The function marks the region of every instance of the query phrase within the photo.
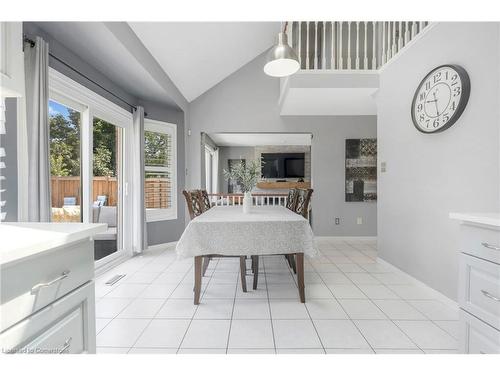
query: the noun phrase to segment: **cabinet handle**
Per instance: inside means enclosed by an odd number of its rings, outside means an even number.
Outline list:
[[[492,250],[500,251],[500,246],[491,245],[485,242],[480,243],[485,247]]]
[[[65,342],[63,346],[59,351],[58,354],[62,354],[67,350],[68,350],[71,344],[72,338],[73,337],[69,337]]]
[[[497,297],[484,290],[481,290],[482,294],[486,297],[494,300],[495,301],[500,302],[500,298]]]
[[[67,271],[63,271],[61,275],[58,277],[49,282],[45,283],[41,283],[36,285],[32,287],[31,292],[31,294],[33,294],[37,293],[39,289],[53,285],[55,283],[67,278],[70,272],[68,269]]]

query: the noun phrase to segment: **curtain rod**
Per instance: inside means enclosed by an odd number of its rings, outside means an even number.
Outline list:
[[[137,110],[137,106],[131,104],[114,93],[104,87],[78,70],[67,63],[58,57],[53,54],[49,52],[49,56],[51,57],[71,70],[87,80],[100,88],[106,92],[130,107]],[[35,41],[31,39],[24,35],[24,42],[29,44],[32,49],[35,45]],[[146,118],[147,114],[145,111],[144,115]]]

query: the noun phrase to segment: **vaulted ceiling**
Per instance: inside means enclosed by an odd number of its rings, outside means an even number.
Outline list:
[[[83,22],[37,22],[36,26],[130,94],[138,98],[179,106],[179,95],[184,103],[192,101],[272,46],[280,27],[278,22],[142,22],[124,23]],[[169,83],[176,86],[177,99],[169,89]]]
[[[279,23],[263,22],[163,22],[156,23],[145,22],[141,23],[128,23],[145,46],[152,54],[189,102],[193,100],[272,46],[280,27]]]

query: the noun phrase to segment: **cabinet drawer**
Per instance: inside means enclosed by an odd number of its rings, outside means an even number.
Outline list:
[[[8,329],[0,335],[3,350],[14,353],[36,353],[43,354],[95,352],[95,320],[94,283],[90,282],[31,316]]]
[[[0,318],[0,332],[4,330],[46,306],[92,279],[94,275],[93,244],[90,240],[83,240],[54,250],[34,258],[28,259],[1,269]]]
[[[460,312],[460,328],[461,332],[460,337],[460,349],[461,353],[474,354],[500,354],[500,331],[499,331],[466,312],[462,310]]]
[[[500,265],[470,256],[466,254],[461,254],[460,269],[460,278],[459,299],[460,307],[496,328],[500,330]]]
[[[78,307],[52,326],[42,333],[35,339],[20,350],[21,353],[54,354],[63,354],[68,353],[75,354],[82,353],[84,349],[83,314],[83,306],[79,305]]]
[[[460,251],[484,259],[500,264],[500,231],[498,231],[481,227],[469,225],[460,225]]]

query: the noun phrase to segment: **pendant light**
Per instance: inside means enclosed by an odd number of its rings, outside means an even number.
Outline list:
[[[301,68],[295,51],[288,45],[288,39],[286,33],[288,22],[286,22],[283,31],[278,34],[277,40],[277,44],[272,47],[268,54],[267,61],[264,67],[264,72],[268,75],[274,77],[285,77],[295,73]]]

